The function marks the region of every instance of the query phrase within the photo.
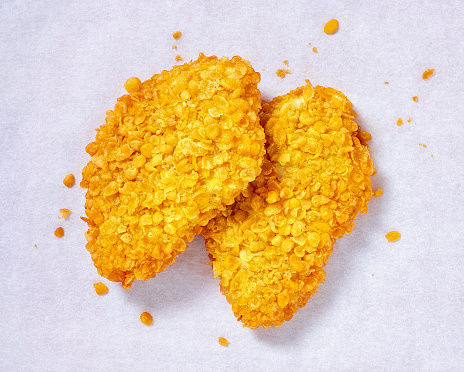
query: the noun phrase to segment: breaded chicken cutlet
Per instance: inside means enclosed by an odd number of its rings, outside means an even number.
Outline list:
[[[256,88],[261,76],[241,57],[225,58],[207,57],[201,54],[197,60],[161,73],[142,83],[136,78],[129,79],[125,86],[129,94],[119,98],[113,110],[107,112],[106,123],[97,130],[96,140],[85,148],[92,158],[83,171],[82,187],[87,188],[85,210],[89,229],[86,234],[87,246],[99,274],[113,281],[122,282],[123,288],[129,288],[134,280],[148,280],[174,262],[175,257],[185,250],[187,245],[216,214],[234,202],[234,198],[260,173],[264,152],[264,132],[259,122],[260,92]]]
[[[261,123],[265,129],[267,152],[261,174],[237,199],[235,203],[209,222],[206,228],[202,231],[212,263],[215,276],[220,277],[220,289],[229,302],[236,317],[248,328],[277,326],[292,318],[295,312],[306,304],[309,298],[316,293],[319,284],[323,282],[325,274],[323,267],[328,261],[335,240],[352,231],[357,212],[366,213],[368,202],[372,195],[370,176],[374,174],[374,169],[367,145],[363,144],[358,137],[360,130],[353,120],[356,115],[350,102],[342,93],[334,89],[318,86],[314,88],[309,84],[262,105]]]

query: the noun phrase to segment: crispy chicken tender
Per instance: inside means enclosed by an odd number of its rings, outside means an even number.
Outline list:
[[[352,231],[357,212],[366,213],[368,202],[372,195],[370,176],[374,174],[374,167],[367,146],[358,138],[360,131],[353,119],[356,115],[350,102],[342,93],[334,89],[318,86],[314,88],[309,84],[275,99],[270,103],[264,103],[260,121],[265,129],[267,144],[267,158],[263,164],[261,175],[237,198],[236,203],[210,221],[202,232],[212,263],[215,276],[219,277],[221,290],[226,296],[236,317],[248,328],[277,326],[290,319],[299,308],[304,306],[324,280],[325,273],[322,267],[327,263],[335,240]]]
[[[234,198],[260,173],[264,153],[264,132],[259,122],[260,92],[256,88],[261,76],[241,57],[225,58],[207,57],[200,53],[198,60],[163,72],[142,83],[136,78],[129,79],[125,87],[130,94],[119,98],[113,110],[107,112],[106,123],[97,130],[96,140],[85,148],[92,158],[83,171],[82,187],[87,189],[85,209],[89,228],[86,234],[88,249],[99,274],[113,281],[122,282],[123,288],[129,288],[134,280],[148,280],[174,262],[175,257],[186,249],[187,245],[209,220],[234,202]]]

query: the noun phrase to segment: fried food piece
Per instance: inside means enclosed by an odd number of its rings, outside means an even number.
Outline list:
[[[94,283],[94,288],[97,295],[103,295],[107,293],[108,293],[109,290],[107,286],[101,282],[97,282],[99,283]]]
[[[151,314],[147,312],[143,312],[140,316],[140,319],[142,323],[148,326],[152,324],[153,320],[153,318]]]
[[[350,102],[342,93],[334,89],[318,86],[314,88],[309,84],[273,100],[270,104],[264,102],[261,122],[265,129],[267,144],[267,158],[263,164],[261,175],[237,198],[236,203],[210,221],[206,228],[202,231],[212,263],[215,276],[219,277],[221,290],[226,296],[236,317],[248,328],[277,326],[290,319],[299,308],[304,306],[324,280],[325,273],[322,268],[328,261],[335,240],[352,231],[357,212],[366,213],[368,202],[372,195],[370,176],[375,172],[367,145],[363,144],[358,137],[361,130],[353,120],[356,115]]]
[[[134,280],[148,280],[174,262],[175,257],[186,249],[187,245],[209,220],[228,205],[233,204],[235,198],[260,173],[264,151],[264,132],[259,122],[260,92],[256,88],[261,76],[241,57],[225,58],[207,57],[200,53],[199,59],[163,72],[140,84],[138,90],[132,89],[139,83],[133,78],[128,85],[130,93],[119,98],[114,110],[107,112],[106,123],[97,130],[96,141],[89,144],[85,149],[93,158],[83,170],[82,188],[87,188],[85,211],[88,218],[87,246],[99,274],[113,281],[122,282],[123,288],[129,288]]]

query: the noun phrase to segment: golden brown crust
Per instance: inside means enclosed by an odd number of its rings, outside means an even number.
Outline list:
[[[237,318],[250,328],[278,326],[287,320],[315,294],[319,283],[323,283],[325,274],[322,267],[327,263],[335,240],[352,231],[357,212],[366,213],[368,201],[372,195],[370,176],[375,173],[368,147],[358,139],[359,129],[353,119],[356,115],[351,104],[343,94],[331,88],[313,87],[309,84],[274,100],[270,103],[263,103],[261,122],[265,129],[267,144],[267,158],[263,164],[261,175],[238,197],[236,203],[213,219],[202,232],[212,261],[214,273],[221,279],[221,290],[226,296]]]
[[[99,274],[113,281],[120,281],[127,289],[135,279],[147,280],[166,268],[218,211],[233,203],[235,198],[260,172],[264,150],[264,132],[259,124],[260,94],[257,88],[260,76],[246,61],[239,57],[217,59],[200,54],[199,60],[163,72],[142,83],[136,78],[129,79],[125,87],[130,93],[119,98],[114,110],[107,112],[106,123],[97,130],[96,140],[85,148],[93,158],[84,169],[81,186],[88,189],[85,205],[89,229],[86,234],[87,246]]]

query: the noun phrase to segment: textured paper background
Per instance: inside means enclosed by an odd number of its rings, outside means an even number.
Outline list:
[[[463,216],[464,54],[464,6],[461,1],[349,1],[167,1],[2,1],[0,5],[0,269],[3,278],[0,293],[0,371],[210,371],[243,370],[264,371],[291,370],[338,371],[458,370],[464,366]],[[91,285],[100,279],[85,248],[83,210],[85,191],[76,186],[69,190],[61,184],[65,174],[74,173],[79,183],[81,168],[90,160],[84,149],[123,90],[124,81],[132,75],[145,79],[174,65],[177,52],[187,61],[197,58],[198,53],[246,57],[263,76],[259,88],[267,100],[304,84],[307,77],[314,84],[336,87],[349,97],[359,114],[358,123],[372,134],[371,152],[378,173],[373,179],[374,187],[384,188],[384,196],[371,200],[368,214],[358,218],[354,232],[337,242],[327,269],[326,280],[315,297],[287,323],[278,328],[251,330],[240,327],[212,275],[202,238],[197,238],[175,264],[150,282],[136,282],[129,292],[105,280],[110,293],[98,298]],[[323,24],[333,17],[341,22],[337,34],[324,35]],[[388,243],[383,235],[396,228],[403,234],[400,242]],[[138,317],[144,310],[154,314],[153,326],[142,325]],[[274,73],[279,68],[286,68],[282,60],[289,60],[291,73],[281,80]],[[60,207],[72,209],[69,220],[58,219]],[[427,81],[421,79],[423,70],[435,68],[435,75]],[[64,226],[65,236],[60,240],[52,235],[57,226]],[[227,348],[218,345],[217,338],[224,335],[231,343]],[[184,34],[176,42],[171,35],[178,29]],[[395,125],[400,116],[406,122],[402,127]]]

